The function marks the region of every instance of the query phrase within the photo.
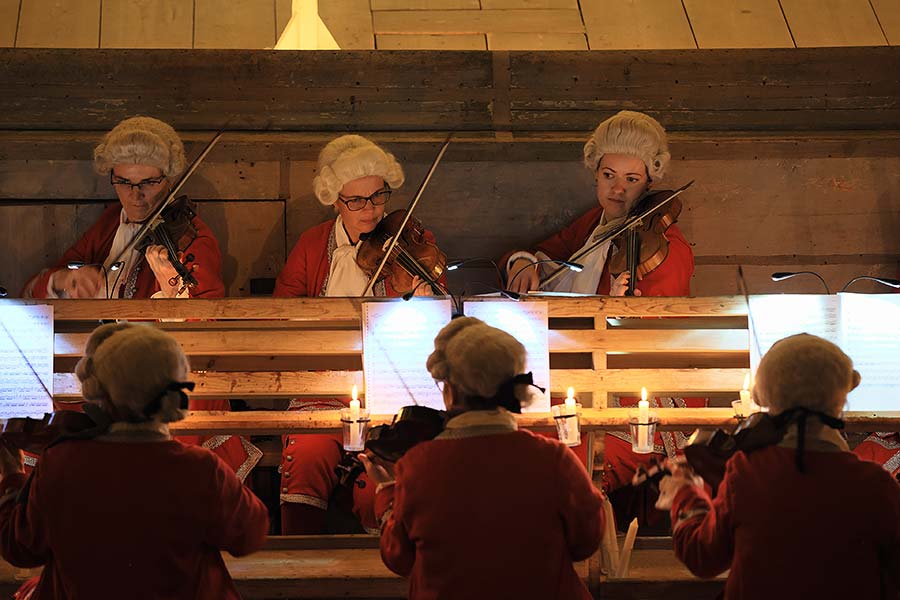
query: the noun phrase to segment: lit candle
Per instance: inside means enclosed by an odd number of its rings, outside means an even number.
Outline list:
[[[574,388],[570,386],[567,390],[567,396],[565,400],[565,415],[572,415],[576,414],[576,401],[574,395]]]
[[[358,387],[354,384],[351,391],[350,414],[350,437],[352,448],[363,448],[362,431],[362,423],[359,422],[360,416],[360,403],[358,399]]]
[[[749,416],[751,412],[751,395],[749,390],[750,380],[750,374],[748,371],[743,382],[743,387],[740,391],[740,396],[742,411],[742,416]]]
[[[641,394],[641,399],[638,404],[639,411],[638,420],[638,446],[640,449],[644,449],[648,448],[648,432],[649,428],[647,425],[649,422],[649,403],[647,400],[647,391],[645,387],[642,387]]]

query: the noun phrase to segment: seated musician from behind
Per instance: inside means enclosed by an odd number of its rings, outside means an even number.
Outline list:
[[[356,262],[361,237],[373,231],[385,215],[386,204],[392,192],[404,183],[404,172],[395,157],[361,135],[344,135],[333,140],[322,149],[318,158],[318,174],[313,182],[316,195],[321,204],[333,206],[338,216],[304,232],[289,255],[285,267],[277,277],[274,297],[360,297],[365,291],[370,278]],[[326,515],[337,481],[334,470],[341,458],[341,435],[285,435],[281,470],[282,534],[318,534],[327,532]],[[367,529],[376,528],[372,506],[374,492],[371,485],[364,488],[354,487],[352,511]],[[289,407],[293,410],[315,410],[344,408],[346,400],[294,399]],[[399,296],[409,290],[395,290],[389,280],[375,284],[372,294],[378,296]],[[431,290],[425,284],[415,289],[417,295],[429,294]],[[433,236],[426,231],[426,239],[433,241]]]
[[[584,165],[595,174],[597,205],[558,233],[537,245],[533,252],[513,252],[505,260],[510,290],[521,292],[539,289],[539,278],[559,268],[552,262],[531,267],[535,261],[550,259],[567,260],[593,244],[595,236],[608,224],[625,218],[640,198],[658,186],[666,173],[670,158],[665,130],[654,118],[640,112],[622,111],[600,123],[583,148]],[[636,515],[645,532],[651,527],[668,529],[664,514],[653,510],[652,504],[628,487],[637,466],[647,461],[647,455],[637,455],[631,451],[631,439],[627,433],[611,432],[606,435],[604,485],[618,516],[617,523],[621,529]],[[652,296],[688,296],[694,265],[691,248],[677,226],[672,224],[665,232],[668,243],[668,254],[661,264],[635,283],[635,295]],[[608,262],[621,238],[604,243],[577,261],[585,267],[582,272],[567,271],[543,289],[551,291],[620,296],[624,295],[630,274],[626,271],[613,280]],[[680,432],[663,432],[656,435],[653,451],[658,455],[673,457],[685,440]],[[651,406],[666,408],[687,407],[698,408],[706,406],[706,398],[651,398]],[[614,398],[609,406],[635,407],[637,398]],[[586,443],[575,449],[586,462]]]
[[[152,117],[133,117],[122,121],[106,135],[94,151],[94,168],[102,176],[110,179],[119,201],[107,207],[98,220],[53,266],[38,273],[24,286],[23,297],[46,298],[221,298],[226,294],[221,275],[222,260],[218,243],[212,232],[198,215],[189,221],[196,232],[185,232],[181,239],[172,241],[191,259],[186,264],[198,282],[197,287],[184,287],[163,246],[151,245],[141,252],[137,247],[125,252],[143,224],[167,197],[185,168],[185,152],[181,139],[170,125]],[[244,479],[263,455],[261,451],[243,438],[228,435],[208,438],[193,436],[181,438],[184,443],[201,444],[213,450]],[[190,410],[231,410],[228,401],[217,399],[192,399]],[[82,263],[79,269],[66,268],[71,263]]]
[[[756,377],[755,400],[775,415],[798,409],[806,415],[805,436],[800,435],[801,423],[794,419],[781,443],[748,452],[738,452],[728,461],[724,480],[712,500],[681,466],[673,466],[673,475],[660,482],[661,498],[670,498],[675,553],[695,575],[709,578],[730,569],[725,589],[725,598],[758,598],[875,599],[895,596],[883,595],[884,586],[900,585],[900,486],[884,469],[852,454],[840,433],[823,422],[814,412],[836,419],[841,414],[849,392],[859,383],[860,377],[850,360],[836,345],[815,336],[800,334],[778,341],[762,359]]]
[[[148,325],[106,324],[93,331],[89,344],[97,348],[93,355],[82,359],[76,369],[86,399],[100,409],[102,424],[93,439],[68,439],[49,446],[28,481],[24,475],[21,454],[0,443],[0,489],[0,552],[5,560],[18,567],[44,567],[31,599],[74,598],[239,598],[220,553],[223,549],[238,557],[261,549],[269,527],[265,505],[248,490],[224,462],[205,448],[184,445],[171,439],[168,424],[183,418],[184,389],[189,373],[188,361],[177,342],[169,335]]]
[[[441,386],[449,420],[438,438],[415,446],[395,464],[374,463],[361,454],[371,481],[378,483],[376,507],[383,524],[381,547],[383,561],[393,572],[410,577],[409,598],[592,598],[572,563],[590,557],[599,547],[603,530],[602,495],[593,485],[582,464],[562,443],[517,428],[515,414],[532,400],[531,373],[525,374],[526,350],[515,338],[474,318],[461,317],[450,322],[435,339],[435,349],[426,362],[430,373]]]

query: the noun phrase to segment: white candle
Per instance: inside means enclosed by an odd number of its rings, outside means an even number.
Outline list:
[[[748,372],[745,377],[743,384],[743,387],[740,391],[740,396],[742,411],[742,416],[749,416],[751,412],[751,395],[749,390],[750,380],[750,373]]]
[[[567,390],[567,396],[565,400],[565,415],[572,415],[576,414],[576,401],[574,395],[574,388],[570,386]]]
[[[649,422],[649,403],[647,400],[647,391],[645,387],[642,387],[641,394],[641,399],[638,405],[639,410],[638,421],[638,447],[641,449],[647,449],[649,445],[648,442],[648,432],[649,428],[647,425]]]
[[[363,425],[359,422],[360,414],[360,403],[358,399],[358,387],[354,384],[351,391],[350,414],[350,421],[351,443],[353,447],[362,447],[361,430]]]

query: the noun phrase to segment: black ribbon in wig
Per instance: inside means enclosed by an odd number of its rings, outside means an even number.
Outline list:
[[[188,398],[183,390],[193,391],[195,386],[194,382],[171,382],[149,403],[145,407],[142,412],[145,417],[149,420],[162,409],[162,399],[171,392],[177,392],[180,396],[181,400],[180,405],[181,409],[188,409]]]
[[[798,471],[802,473],[805,472],[804,460],[804,455],[806,436],[806,426],[808,418],[812,416],[816,418],[825,425],[831,428],[839,430],[844,428],[845,424],[843,420],[831,416],[822,412],[816,411],[803,407],[797,407],[781,413],[774,418],[786,433],[787,426],[796,421],[798,429],[797,435],[798,435],[795,460]]]
[[[525,385],[532,386],[538,389],[544,394],[545,388],[535,385],[533,381],[533,375],[531,371],[527,373],[518,374],[502,383],[495,394],[489,398],[476,397],[468,399],[469,404],[476,410],[489,410],[499,406],[511,412],[521,414],[521,403],[515,394],[515,387],[518,385]]]

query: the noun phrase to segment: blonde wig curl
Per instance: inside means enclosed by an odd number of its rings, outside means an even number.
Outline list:
[[[158,168],[167,178],[176,178],[184,171],[186,162],[183,143],[178,135],[170,125],[152,117],[136,116],[122,121],[106,134],[101,142],[94,150],[94,168],[100,175],[108,175],[116,164],[139,164]]]
[[[315,195],[323,205],[334,205],[343,186],[347,183],[360,178],[370,176],[380,176],[393,190],[401,187],[404,181],[404,174],[401,166],[394,156],[364,137],[357,135],[344,135],[329,142],[321,151],[318,158],[318,173],[313,182]]]
[[[664,176],[671,156],[668,150],[667,137],[665,130],[655,119],[643,113],[625,110],[601,122],[583,148],[584,165],[595,173],[604,154],[622,154],[636,156],[645,163],[651,182],[659,182]]]

